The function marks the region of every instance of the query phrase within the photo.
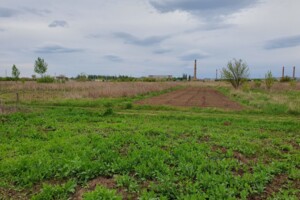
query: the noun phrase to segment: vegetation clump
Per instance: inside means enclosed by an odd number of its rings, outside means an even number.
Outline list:
[[[19,70],[16,66],[17,65],[13,65],[12,68],[12,77],[16,80],[18,80],[20,75],[20,71]]]
[[[119,195],[117,195],[115,190],[111,190],[106,188],[102,186],[97,186],[94,191],[88,192],[83,195],[83,200],[122,200],[122,197]]]
[[[36,73],[41,75],[42,78],[43,74],[47,71],[48,64],[41,58],[39,56],[35,62],[34,70]]]
[[[237,89],[248,79],[249,75],[249,70],[248,66],[245,62],[240,59],[239,60],[235,59],[231,60],[233,61],[229,61],[226,68],[223,68],[221,73],[222,79],[224,79],[230,82],[235,89]]]
[[[275,78],[273,76],[271,71],[268,71],[265,75],[265,84],[267,89],[270,90],[272,87],[275,81]]]
[[[289,82],[293,79],[291,77],[287,76],[283,77],[280,79],[280,82]]]
[[[55,78],[48,75],[47,76],[43,76],[43,77],[37,79],[37,82],[40,83],[54,83],[55,82]]]

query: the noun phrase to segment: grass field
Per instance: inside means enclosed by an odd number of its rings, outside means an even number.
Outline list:
[[[229,111],[213,108],[192,108],[161,106],[135,105],[135,101],[154,96],[171,90],[171,86],[184,87],[188,84],[155,83],[165,86],[126,95],[117,95],[113,98],[107,96],[100,98],[88,98],[80,93],[76,99],[53,95],[58,98],[21,98],[20,112],[0,115],[0,199],[114,199],[300,199],[300,91],[294,88],[281,89],[278,85],[271,92],[260,88],[235,91],[223,83],[191,83],[192,86],[214,88],[245,107],[241,111]],[[7,93],[3,97],[9,103],[13,104],[13,94]],[[14,92],[7,88],[6,92]],[[24,94],[29,92],[23,89]]]

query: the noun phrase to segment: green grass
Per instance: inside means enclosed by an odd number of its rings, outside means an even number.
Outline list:
[[[299,115],[285,110],[279,111],[269,110],[263,102],[270,95],[260,91],[253,101],[245,101],[249,93],[239,93],[239,96],[231,96],[250,108],[239,112],[228,112],[216,109],[176,108],[161,106],[139,106],[132,104],[135,100],[147,97],[90,100],[73,100],[57,102],[48,102],[31,104],[30,112],[9,114],[0,116],[0,199],[17,199],[18,194],[33,199],[67,199],[73,195],[76,187],[84,187],[89,181],[99,177],[107,177],[114,180],[115,184],[113,189],[100,185],[93,190],[87,190],[83,195],[83,199],[120,199],[122,194],[117,191],[125,191],[129,197],[138,197],[142,199],[160,198],[158,199],[246,199],[252,196],[261,196],[274,179],[280,175],[284,175],[288,177],[269,198],[278,199],[295,199],[299,198],[300,164],[300,130]],[[299,92],[289,92],[283,93],[289,98],[299,97]],[[251,109],[252,102],[262,108]],[[52,179],[62,183],[49,184]],[[12,190],[15,195],[10,197]],[[233,94],[224,90],[229,95]]]

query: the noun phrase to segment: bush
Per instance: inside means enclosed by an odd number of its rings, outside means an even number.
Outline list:
[[[233,60],[228,62],[227,67],[228,68],[223,68],[221,73],[222,77],[222,79],[224,79],[230,82],[235,89],[237,89],[246,81],[249,76],[249,69],[246,63],[244,62],[240,59],[239,60],[233,59]]]
[[[265,81],[266,87],[269,91],[273,85],[275,81],[274,77],[273,76],[271,71],[268,71],[265,75]]]
[[[83,82],[88,81],[88,76],[84,73],[80,73],[76,78],[77,81],[79,81]]]
[[[55,78],[50,76],[45,76],[36,80],[38,81],[36,82],[41,83],[53,83],[55,80]]]
[[[289,82],[293,79],[291,77],[287,76],[283,77],[280,79],[280,82]]]
[[[261,80],[254,80],[254,87],[256,88],[260,88],[262,83]]]

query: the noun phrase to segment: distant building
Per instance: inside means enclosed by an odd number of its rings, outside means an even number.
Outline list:
[[[69,78],[64,75],[58,75],[60,76],[56,76],[55,79],[59,82],[64,82],[68,80],[68,79]]]
[[[170,79],[174,77],[171,75],[149,75],[148,78],[161,79]]]

